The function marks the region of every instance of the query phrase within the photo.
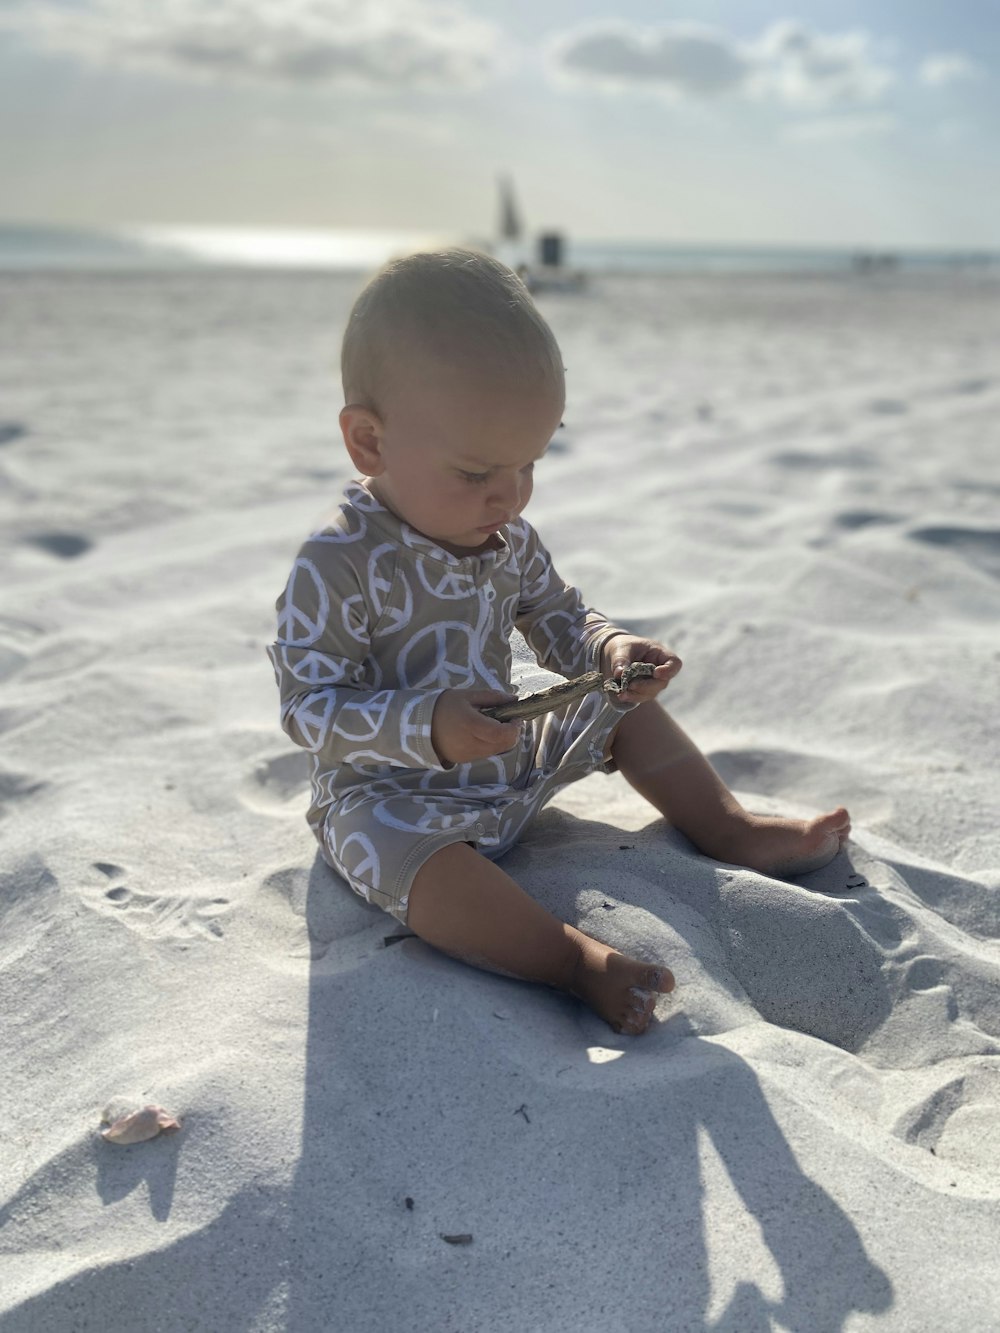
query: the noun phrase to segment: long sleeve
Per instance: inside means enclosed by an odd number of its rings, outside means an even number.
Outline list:
[[[296,744],[319,756],[327,768],[345,764],[365,769],[387,765],[408,768],[444,769],[431,744],[431,720],[440,689],[381,688],[382,672],[371,653],[374,612],[353,561],[342,558],[342,546],[307,541],[296,560],[285,589],[277,601],[278,637],[268,650],[280,692],[282,728]]]
[[[518,535],[524,542],[520,550],[521,568],[521,588],[515,623],[543,667],[567,677],[573,677],[600,668],[600,653],[604,643],[615,634],[623,632],[598,611],[585,607],[578,589],[564,582],[553,567],[550,555],[531,526],[522,521]]]

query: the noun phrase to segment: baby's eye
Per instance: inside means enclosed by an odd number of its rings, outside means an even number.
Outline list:
[[[478,473],[462,471],[461,476],[467,481],[472,484],[485,484],[488,480],[489,476],[489,472]]]

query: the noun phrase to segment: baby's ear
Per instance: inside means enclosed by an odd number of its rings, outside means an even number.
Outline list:
[[[340,411],[339,421],[345,443],[354,464],[363,475],[378,476],[384,469],[381,450],[382,423],[378,415],[364,406],[348,404]]]

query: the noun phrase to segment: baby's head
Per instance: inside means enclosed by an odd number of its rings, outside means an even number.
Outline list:
[[[425,372],[440,366],[480,380],[513,388],[546,386],[563,391],[563,366],[558,344],[518,275],[492,257],[471,250],[451,249],[411,255],[389,263],[368,283],[355,302],[344,334],[341,363],[346,403],[381,411],[397,380],[417,360]]]
[[[457,553],[481,547],[523,508],[530,494],[532,465],[542,454],[559,423],[564,405],[563,362],[555,339],[518,276],[490,256],[456,249],[415,255],[389,263],[365,288],[353,307],[343,341],[342,366],[346,403],[340,423],[350,455],[378,498],[412,526]]]

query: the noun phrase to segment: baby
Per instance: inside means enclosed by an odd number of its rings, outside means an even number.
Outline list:
[[[533,527],[521,516],[532,494],[533,473],[562,419],[565,375],[557,343],[518,276],[477,252],[450,250],[392,261],[361,293],[350,315],[341,353],[345,398],[339,425],[359,479],[349,485],[336,518],[303,545],[278,605],[279,633],[269,652],[281,694],[281,726],[312,755],[312,802],[307,816],[325,860],[365,899],[382,907],[435,947],[475,966],[561,989],[581,999],[618,1031],[641,1034],[650,1022],[657,993],[674,989],[668,969],[627,957],[550,914],[494,863],[562,786],[592,772],[617,770],[705,855],[782,876],[817,868],[835,856],[851,828],[844,808],[807,821],[753,815],[742,808],[697,748],[655,700],[682,665],[674,652],[614,625],[560,578]],[[516,625],[543,666],[568,678],[596,669],[616,680],[631,662],[653,663],[654,674],[615,696],[597,691],[530,722],[499,722],[481,710],[512,698],[510,635]]]

